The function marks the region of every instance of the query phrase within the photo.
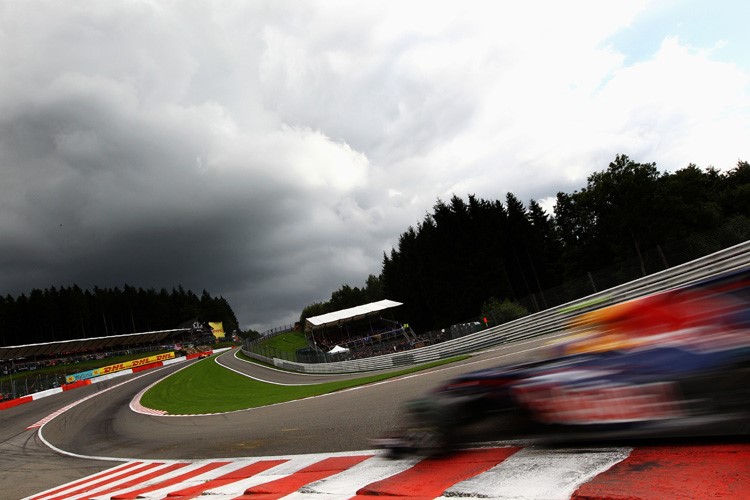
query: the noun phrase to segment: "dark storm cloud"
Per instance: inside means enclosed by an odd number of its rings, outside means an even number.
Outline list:
[[[273,289],[279,276],[294,274],[300,282],[295,285],[308,293],[321,294],[307,285],[301,254],[310,245],[346,246],[351,237],[341,234],[341,191],[361,177],[367,161],[349,149],[309,130],[287,128],[260,136],[217,136],[212,127],[232,127],[215,105],[186,108],[142,109],[128,84],[77,75],[60,77],[43,91],[29,97],[1,122],[3,162],[6,166],[3,203],[10,209],[2,221],[5,237],[0,245],[5,270],[5,289],[16,292],[54,285],[119,286],[125,283],[155,288],[176,286],[244,296],[241,301],[261,302],[270,315],[274,308],[268,297],[284,302],[287,298]],[[327,161],[327,165],[310,173],[305,162]],[[282,264],[285,255],[300,262],[298,271]],[[333,271],[326,285],[333,287],[343,277]],[[256,290],[258,298],[247,292],[248,286]],[[336,258],[337,250],[326,257]]]

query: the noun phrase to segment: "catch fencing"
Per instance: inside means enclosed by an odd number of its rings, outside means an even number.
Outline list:
[[[40,374],[29,376],[30,375],[23,376],[24,372],[19,372],[19,374],[9,375],[0,379],[0,401],[8,400],[12,399],[36,392],[57,388],[63,386],[66,382],[65,375],[59,374]]]
[[[324,363],[302,363],[275,358],[267,358],[243,348],[243,354],[286,370],[304,373],[326,374],[360,372],[403,367],[444,359],[459,355],[476,353],[506,343],[529,339],[559,332],[565,329],[572,318],[587,311],[695,282],[723,272],[745,268],[750,264],[750,240],[715,253],[576,300],[456,339],[407,351],[361,359]]]

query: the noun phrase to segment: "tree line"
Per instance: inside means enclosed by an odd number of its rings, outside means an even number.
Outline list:
[[[118,335],[132,333],[172,329],[186,323],[222,321],[225,332],[234,332],[239,326],[232,309],[223,297],[214,297],[204,290],[200,296],[180,286],[172,291],[137,288],[127,285],[122,288],[102,288],[96,287],[92,290],[83,290],[77,284],[69,287],[34,289],[27,295],[0,297],[0,342],[5,346]]]
[[[526,206],[513,193],[507,193],[504,200],[485,200],[470,194],[466,200],[455,195],[447,202],[439,200],[423,220],[400,235],[397,246],[384,254],[380,276],[369,276],[364,288],[352,288],[347,285],[333,293],[330,301],[309,305],[302,311],[301,322],[307,317],[384,298],[405,303],[397,314],[416,328],[424,330],[439,328],[476,317],[491,303],[515,302],[596,270],[607,268],[625,260],[638,259],[643,276],[649,272],[646,253],[670,242],[695,247],[701,255],[750,239],[750,164],[740,160],[735,168],[725,172],[712,168],[702,169],[693,164],[672,173],[660,173],[654,163],[638,163],[623,155],[617,155],[607,168],[588,177],[586,186],[571,193],[558,192],[552,215],[548,214],[533,198]],[[716,239],[707,243],[702,235],[711,230]],[[680,262],[669,263],[662,254],[659,265],[673,265]]]

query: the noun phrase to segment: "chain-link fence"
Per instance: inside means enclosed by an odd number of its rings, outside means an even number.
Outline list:
[[[246,341],[243,345],[244,351],[254,353],[269,359],[274,358],[301,363],[325,363],[360,359],[410,350],[416,348],[423,347],[473,333],[483,328],[479,322],[455,325],[445,329],[419,334],[414,332],[411,328],[394,330],[390,332],[381,333],[351,340],[342,344],[348,346],[338,352],[330,352],[312,344],[307,347],[298,349],[294,352],[285,351],[272,347],[263,345],[263,339],[252,341]]]
[[[337,352],[330,352],[308,341],[309,347],[298,349],[294,352],[281,350],[264,344],[266,340],[279,334],[288,332],[281,332],[251,341],[247,339],[243,344],[243,349],[248,352],[252,352],[270,359],[276,358],[291,361],[306,363],[322,363],[369,357],[391,353],[416,347],[421,347],[426,344],[410,328],[406,327],[352,339],[336,345],[344,350]]]
[[[284,325],[272,328],[261,333],[261,338],[267,338],[294,331],[296,325],[292,324],[287,324],[289,325]]]
[[[243,349],[249,352],[255,352],[255,353],[270,359],[274,358],[283,359],[289,361],[297,361],[297,358],[294,352],[285,351],[272,347],[263,345],[257,341],[253,342],[247,341],[243,345]]]
[[[732,232],[722,229],[702,234],[698,234],[682,240],[668,242],[642,252],[637,256],[603,269],[591,270],[582,275],[559,286],[533,294],[517,301],[530,312],[537,312],[584,297],[699,258],[743,242],[750,239],[750,225],[744,227]],[[481,321],[483,317],[475,317],[473,321]]]
[[[0,400],[4,400],[13,399],[42,391],[59,387],[65,384],[65,375],[57,374],[40,374],[36,375],[19,375],[4,377],[0,380]]]

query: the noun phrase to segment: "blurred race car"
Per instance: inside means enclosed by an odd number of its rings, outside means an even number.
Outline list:
[[[543,441],[714,434],[750,434],[750,267],[684,287],[633,300],[581,315],[571,324],[569,337],[548,346],[549,355],[539,361],[484,370],[462,375],[405,406],[406,422],[395,434],[376,440],[375,444],[395,454],[403,452],[440,453],[461,445],[467,439],[466,432],[476,422],[489,419],[498,439],[529,438]]]

